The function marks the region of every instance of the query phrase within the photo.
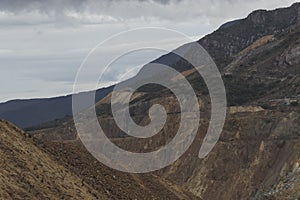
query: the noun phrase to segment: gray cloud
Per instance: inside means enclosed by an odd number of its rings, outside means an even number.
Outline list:
[[[151,22],[180,23],[186,23],[197,19],[201,24],[208,23],[212,25],[220,24],[225,21],[241,17],[247,15],[252,10],[260,8],[274,8],[283,5],[288,5],[295,1],[289,0],[251,0],[253,1],[244,0],[155,0],[67,0],[0,0],[0,25],[10,26],[27,25],[50,24],[54,24],[58,27],[69,26],[73,26],[85,24],[114,24],[119,23],[131,25],[142,22],[147,23]]]
[[[275,0],[271,1],[253,0],[254,1],[243,0],[157,0],[74,0],[0,0],[0,10],[1,12],[0,19],[6,17],[8,21],[17,23],[32,24],[44,23],[69,24],[88,24],[111,23],[121,23],[119,22],[133,23],[136,21],[163,20],[175,22],[184,22],[187,20],[198,18],[208,19],[212,21],[219,21],[230,14],[235,17],[245,14],[252,9],[261,8],[271,8],[278,5],[287,4],[294,1],[288,0]]]
[[[79,13],[88,11],[89,12],[93,12],[104,11],[114,6],[117,6],[121,4],[126,3],[129,8],[131,4],[152,4],[167,5],[171,3],[175,3],[181,0],[103,0],[99,1],[95,0],[25,0],[27,1],[21,0],[0,0],[0,10],[6,12],[10,12],[16,14],[22,14],[22,13],[38,11],[42,14],[46,14],[50,16],[61,15],[67,15],[66,12],[77,12]]]
[[[72,84],[79,66],[91,48],[112,35],[129,29],[141,27],[162,27],[176,30],[196,39],[216,29],[226,21],[245,17],[252,11],[258,9],[271,9],[291,5],[294,0],[203,0],[0,0],[0,80],[0,84],[6,87],[0,87],[0,101],[16,98],[42,97],[60,95],[72,92]],[[116,67],[115,71],[107,71],[107,82],[120,79],[120,75],[128,71],[117,70],[118,66],[134,66],[140,64],[138,57],[125,59]],[[173,40],[166,43],[174,44]],[[153,60],[150,55],[148,60]]]

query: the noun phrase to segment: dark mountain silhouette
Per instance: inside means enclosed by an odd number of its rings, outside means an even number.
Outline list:
[[[67,95],[69,96],[64,96],[52,98],[39,99],[19,100],[15,100],[0,104],[0,118],[2,118],[10,121],[22,128],[26,128],[34,126],[50,121],[63,118],[67,116],[72,116],[72,95]],[[105,88],[97,90],[95,97],[95,102],[100,100],[112,91],[113,86],[111,87]],[[82,93],[78,95],[85,95],[88,93]]]

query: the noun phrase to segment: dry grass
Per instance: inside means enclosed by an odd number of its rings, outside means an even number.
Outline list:
[[[66,168],[52,160],[48,155],[35,146],[33,144],[23,131],[11,124],[5,121],[0,121],[0,163],[1,167],[0,176],[0,199],[100,199],[106,199],[103,195],[89,186],[84,184],[80,178],[69,171]]]

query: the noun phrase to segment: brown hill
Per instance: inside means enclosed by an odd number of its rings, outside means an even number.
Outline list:
[[[6,121],[0,121],[0,156],[1,162],[0,179],[0,199],[94,199],[97,197],[101,199],[106,199],[106,197],[91,187],[84,183],[82,179],[72,173],[64,167],[53,160],[45,153],[35,146],[25,133],[12,124]]]
[[[58,141],[53,141],[42,138],[42,140],[37,140],[37,145],[41,147],[47,154],[51,155],[51,158],[63,165],[69,170],[84,180],[84,183],[89,185],[106,196],[110,199],[143,199],[147,200],[154,199],[164,199],[169,200],[182,199],[200,199],[200,198],[185,190],[182,186],[178,185],[155,174],[147,174],[139,175],[120,172],[107,167],[95,159],[85,148],[80,141],[76,140]]]
[[[118,172],[110,169],[95,160],[84,148],[78,141],[70,142],[59,142],[39,143],[39,145],[44,151],[35,146],[29,135],[9,122],[5,121],[0,121],[0,151],[1,161],[0,182],[0,199],[102,199],[158,199],[162,198],[167,199],[197,199],[195,196],[170,182],[150,174],[141,178],[137,176]]]

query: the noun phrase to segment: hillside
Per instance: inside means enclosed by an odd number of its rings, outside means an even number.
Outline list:
[[[203,38],[198,41],[210,54],[215,60],[220,68],[220,70],[234,60],[235,55],[242,51],[244,49],[252,44],[259,39],[265,36],[279,33],[291,27],[299,24],[300,20],[299,11],[300,7],[300,3],[294,3],[291,7],[285,8],[280,8],[273,10],[269,11],[265,10],[258,10],[254,11],[245,18],[224,24],[219,29]]]
[[[0,157],[1,161],[0,180],[0,199],[80,199],[96,199],[94,198],[106,199],[106,197],[91,187],[84,183],[82,179],[72,173],[64,167],[53,160],[49,156],[34,145],[26,133],[25,133],[9,122],[0,120]]]
[[[281,180],[287,176],[298,177],[298,175],[289,175],[293,170],[294,163],[296,163],[300,156],[300,107],[288,108],[286,111],[266,110],[254,107],[231,107],[228,112],[228,115],[223,132],[219,141],[213,150],[205,159],[201,160],[198,157],[198,152],[208,125],[208,120],[204,118],[201,122],[201,127],[198,132],[197,138],[189,150],[177,161],[171,166],[153,173],[147,174],[136,175],[141,180],[149,180],[149,176],[161,177],[171,183],[178,187],[191,192],[200,198],[207,199],[246,199],[250,197],[258,196],[264,199],[269,196],[269,191],[273,191],[274,185],[282,185]],[[40,144],[50,151],[54,158],[59,159],[63,158],[64,162],[71,166],[75,172],[85,165],[86,160],[94,160],[86,151],[80,142],[76,136],[76,132],[71,122],[64,126],[35,132],[34,136]],[[180,116],[170,114],[169,119],[163,131],[150,139],[118,138],[119,129],[110,117],[100,117],[99,120],[108,135],[114,143],[127,150],[135,152],[147,152],[152,151],[168,143],[173,137],[177,130],[174,124],[179,124]],[[96,182],[100,180],[107,181],[101,177],[103,172],[120,176],[125,174],[107,168],[98,162],[96,162],[94,167],[86,167],[86,173],[92,182]],[[84,149],[79,151],[82,159],[74,159],[69,155],[76,155],[75,151],[79,149]],[[135,116],[134,120],[141,121],[142,125],[146,120],[146,116]],[[95,176],[90,176],[93,172],[96,165],[100,173]],[[290,190],[294,190],[295,195],[299,195],[299,190],[291,186]],[[271,195],[279,198],[279,194],[284,195],[278,192]],[[119,193],[116,191],[112,191],[115,196]]]
[[[237,20],[223,24],[220,28],[197,41],[210,55],[214,60],[219,68],[220,71],[223,72],[223,68],[235,60],[236,55],[262,38],[266,36],[277,34],[294,26],[299,26],[300,20],[299,12],[300,6],[300,2],[293,4],[291,7],[274,9],[270,11],[264,10],[256,10],[249,14],[246,18]],[[184,71],[191,68],[190,64],[173,53],[169,53],[152,62],[170,65],[179,71]]]

